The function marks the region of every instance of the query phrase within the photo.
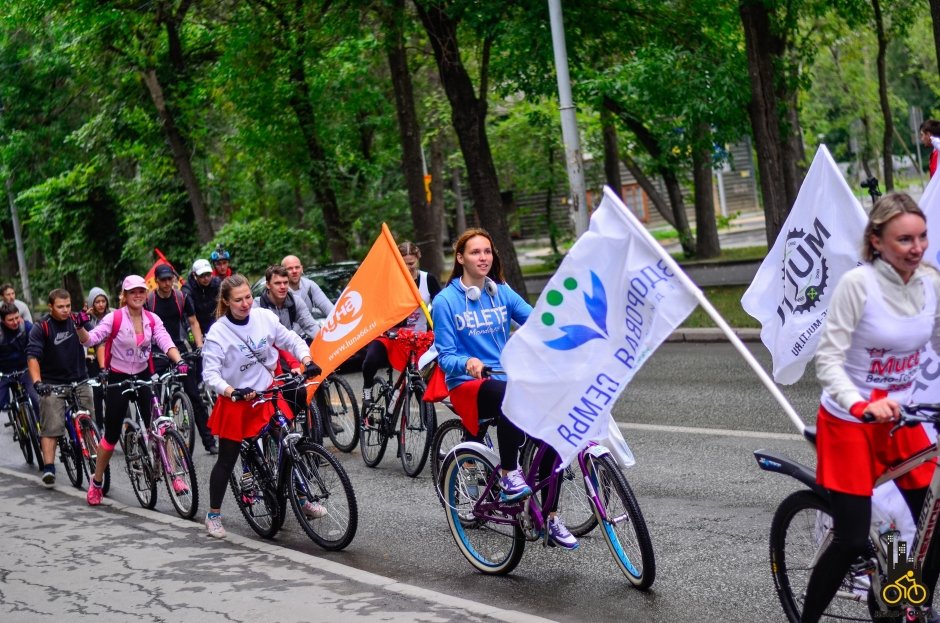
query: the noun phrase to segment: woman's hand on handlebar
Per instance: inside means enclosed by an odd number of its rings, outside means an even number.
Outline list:
[[[876,423],[887,423],[897,421],[900,417],[900,406],[898,402],[889,398],[883,398],[878,400],[870,402],[865,410],[866,414],[870,414]]]
[[[232,390],[229,394],[229,396],[233,402],[241,400],[251,400],[256,397],[256,392],[250,388],[238,388]]]
[[[467,362],[465,367],[467,374],[474,378],[479,379],[483,378],[483,370],[485,366],[481,360],[475,357],[470,357]]]

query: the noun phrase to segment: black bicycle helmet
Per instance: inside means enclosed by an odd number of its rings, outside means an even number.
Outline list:
[[[210,261],[215,262],[222,260],[230,260],[230,254],[227,250],[226,251],[220,243],[212,253],[211,251],[210,257]]]

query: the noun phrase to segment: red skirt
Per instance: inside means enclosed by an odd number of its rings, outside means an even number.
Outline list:
[[[274,412],[274,405],[270,401],[256,407],[252,405],[252,401],[242,401],[234,402],[230,399],[220,396],[217,400],[208,420],[208,426],[211,432],[220,438],[239,442],[247,438],[255,437],[269,421]],[[289,419],[293,417],[293,413],[285,400],[280,396],[278,403],[282,411]]]
[[[900,428],[892,437],[888,435],[894,423],[854,423],[837,418],[820,406],[817,418],[817,482],[825,488],[853,495],[872,496],[875,481],[890,467],[917,453],[931,444],[922,426]],[[933,475],[935,461],[929,461],[894,481],[903,489],[927,488]]]
[[[471,435],[476,436],[479,434],[479,414],[477,397],[481,386],[485,379],[474,379],[465,382],[450,390],[450,399],[455,411],[460,417],[464,426]]]

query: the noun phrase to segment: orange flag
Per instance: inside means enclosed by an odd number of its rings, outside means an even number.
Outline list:
[[[151,267],[145,276],[144,279],[147,285],[148,290],[152,291],[155,290],[157,286],[155,278],[155,271],[158,266],[165,263],[167,265],[176,272],[172,265],[158,248],[154,248],[154,251],[158,258]]]
[[[317,380],[327,376],[346,360],[375,338],[404,319],[422,303],[420,293],[407,268],[387,225],[383,223],[380,235],[336,303],[333,314],[329,318],[310,346],[311,357],[322,369],[322,375]],[[313,386],[307,391],[310,396],[313,392]]]

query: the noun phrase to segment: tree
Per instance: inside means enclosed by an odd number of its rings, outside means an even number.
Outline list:
[[[480,65],[479,94],[475,92],[469,73],[461,57],[458,33],[461,13],[456,3],[433,0],[415,0],[418,14],[427,32],[434,54],[443,87],[451,106],[453,124],[465,163],[475,211],[483,227],[489,231],[500,253],[505,276],[510,285],[522,296],[526,296],[526,287],[505,219],[498,180],[487,136],[486,125],[489,57],[494,43],[492,33],[483,36]],[[494,17],[485,22],[492,27]]]

